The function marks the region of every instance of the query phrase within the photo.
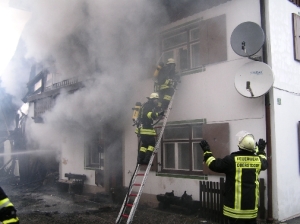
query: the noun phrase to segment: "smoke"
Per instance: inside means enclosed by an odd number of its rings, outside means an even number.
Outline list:
[[[155,66],[154,56],[155,52],[155,32],[158,22],[163,20],[161,8],[156,1],[140,0],[120,0],[116,1],[98,0],[78,0],[74,1],[64,0],[42,0],[36,1],[30,0],[29,4],[32,12],[32,16],[23,33],[22,38],[26,44],[26,59],[40,63],[60,74],[62,80],[78,76],[88,79],[84,83],[85,87],[71,94],[62,92],[56,100],[54,107],[43,115],[44,124],[40,125],[30,122],[27,126],[29,137],[39,142],[41,146],[55,146],[55,142],[60,142],[62,136],[72,134],[74,129],[86,129],[97,126],[102,122],[112,121],[116,128],[122,125],[122,112],[129,110],[128,100],[137,81],[148,76],[149,66]]]

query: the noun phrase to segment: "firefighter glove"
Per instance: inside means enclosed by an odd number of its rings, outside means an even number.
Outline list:
[[[199,144],[205,154],[205,152],[210,152],[210,147],[206,140],[201,140]]]
[[[264,152],[267,143],[266,142],[266,141],[262,139],[258,139],[260,140],[256,143],[256,145],[258,149],[258,154],[262,154],[265,155],[265,150]]]
[[[258,139],[260,140],[255,144],[258,146],[259,151],[264,151],[267,143],[266,142],[266,141],[262,139]]]

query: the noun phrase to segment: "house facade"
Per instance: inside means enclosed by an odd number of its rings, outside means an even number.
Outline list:
[[[237,150],[237,140],[235,136],[238,131],[245,130],[253,134],[257,141],[260,137],[268,141],[267,157],[270,165],[268,170],[260,174],[260,178],[264,178],[266,185],[266,206],[268,219],[284,220],[300,215],[299,196],[299,169],[298,124],[300,116],[298,112],[300,88],[299,38],[294,38],[295,32],[299,32],[299,2],[277,0],[273,1],[243,0],[224,1],[217,5],[201,10],[197,13],[173,21],[160,29],[157,33],[158,39],[157,61],[161,56],[163,63],[172,56],[176,61],[177,71],[181,73],[181,82],[178,86],[160,149],[158,150],[156,171],[150,172],[141,199],[149,203],[154,202],[157,194],[174,191],[175,196],[181,196],[185,191],[192,196],[194,200],[199,200],[199,180],[213,181],[218,182],[221,176],[214,173],[209,173],[202,163],[202,156],[198,143],[204,137],[212,146],[212,151],[217,157]],[[275,80],[268,93],[258,97],[244,97],[236,91],[234,81],[237,70],[245,64],[254,60],[247,57],[243,57],[236,54],[231,47],[230,40],[233,30],[240,24],[249,21],[254,22],[262,27],[266,36],[264,46],[255,55],[271,67]],[[124,187],[128,185],[135,167],[137,151],[137,138],[129,121],[124,133],[124,162],[123,167]],[[146,80],[140,85],[145,90],[137,89],[136,98],[132,99],[132,106],[137,101],[146,101],[146,96],[152,92],[153,80]],[[141,91],[145,96],[141,99]]]

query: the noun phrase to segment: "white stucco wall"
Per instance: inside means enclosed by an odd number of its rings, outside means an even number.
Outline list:
[[[228,60],[222,63],[206,66],[206,71],[195,74],[183,76],[182,82],[179,86],[168,121],[173,121],[188,120],[206,118],[208,123],[229,123],[230,131],[230,143],[231,151],[237,151],[235,134],[241,130],[246,130],[253,133],[256,138],[265,138],[265,122],[264,97],[253,98],[251,99],[241,96],[236,90],[234,86],[234,81],[235,73],[238,68],[251,60],[239,56],[231,49],[230,40],[231,33],[236,26],[243,22],[250,21],[260,24],[260,19],[259,0],[234,0],[219,6],[184,19],[173,24],[168,25],[165,29],[171,28],[202,17],[205,20],[219,15],[226,14],[227,28],[227,34]],[[176,196],[181,196],[186,189],[188,194],[192,194],[194,200],[199,200],[199,180],[165,177],[157,177],[154,172],[151,172],[143,192],[151,194],[162,194],[174,190]],[[124,185],[128,186],[133,171],[135,167],[137,155],[137,139],[134,133],[134,129],[129,121],[124,137]],[[136,101],[146,102],[146,98],[153,90],[153,80],[147,80],[140,84],[140,88],[136,93],[136,97],[131,101],[131,105],[134,105]],[[215,181],[219,181],[219,177],[215,176],[209,176],[208,180]],[[262,172],[261,177],[266,179],[266,172]],[[131,111],[129,111],[127,116],[131,116]]]
[[[60,178],[63,179],[67,179],[64,175],[65,173],[84,174],[85,174],[87,178],[85,182],[85,184],[95,186],[95,171],[93,170],[85,170],[84,167],[84,141],[83,134],[81,133],[74,134],[74,135],[64,138],[64,142],[62,144],[61,149],[60,164],[59,162],[60,168]]]
[[[269,18],[268,31],[269,35],[268,44],[268,59],[275,76],[275,80],[271,103],[273,110],[272,136],[273,178],[273,214],[275,219],[282,220],[289,219],[296,216],[300,216],[300,170],[299,153],[297,129],[297,125],[300,120],[300,63],[294,60],[292,25],[292,13],[300,14],[300,8],[288,1],[277,0],[267,1],[267,11]],[[281,105],[277,104],[277,99],[281,99]]]

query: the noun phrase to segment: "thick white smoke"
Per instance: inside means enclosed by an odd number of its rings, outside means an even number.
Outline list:
[[[44,118],[45,123],[41,125],[30,122],[27,126],[27,132],[32,139],[39,142],[41,146],[49,146],[56,142],[60,142],[61,136],[71,134],[74,129],[96,126],[102,121],[112,120],[116,126],[122,123],[122,111],[130,109],[131,105],[126,104],[131,94],[136,82],[148,75],[149,65],[155,66],[154,56],[155,50],[154,40],[156,27],[160,17],[162,8],[153,1],[143,0],[120,0],[116,1],[98,0],[78,0],[74,1],[64,0],[41,0],[37,1],[31,0],[30,5],[32,16],[23,33],[22,37],[26,45],[26,58],[33,59],[38,63],[49,65],[62,75],[61,80],[78,76],[85,77],[92,77],[92,81],[85,82],[86,87],[72,94],[61,93],[52,110],[45,113]]]

